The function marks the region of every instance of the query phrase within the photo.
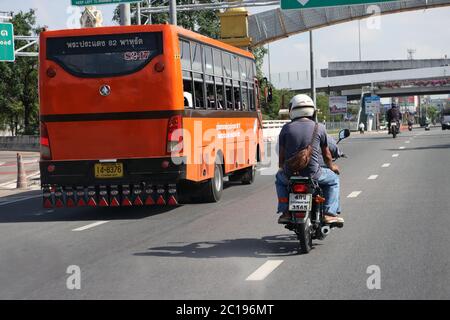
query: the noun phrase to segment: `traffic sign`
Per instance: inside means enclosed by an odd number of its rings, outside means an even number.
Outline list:
[[[340,6],[347,5],[366,4],[383,2],[387,2],[398,1],[396,0],[281,0],[281,9],[302,9],[306,8],[327,7]]]
[[[141,0],[72,0],[72,5],[75,6],[79,6],[98,5],[112,4],[125,3],[129,3],[133,2],[134,3],[143,1]]]
[[[5,61],[14,62],[15,60],[14,34],[13,24],[9,23],[0,23],[0,61]]]

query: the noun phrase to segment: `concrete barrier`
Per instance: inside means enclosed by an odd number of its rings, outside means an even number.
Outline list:
[[[39,152],[40,148],[39,136],[0,136],[0,150],[17,151],[32,151]]]

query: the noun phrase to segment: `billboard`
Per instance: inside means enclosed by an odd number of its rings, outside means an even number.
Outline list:
[[[374,114],[379,113],[381,105],[381,101],[379,96],[370,96],[364,98],[365,104],[365,110],[366,114]]]
[[[329,106],[330,114],[346,114],[347,112],[347,96],[330,96],[329,99]]]

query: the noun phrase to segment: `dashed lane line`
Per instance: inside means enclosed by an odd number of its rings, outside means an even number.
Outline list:
[[[390,166],[390,163],[385,163],[381,166],[384,168],[386,168]]]
[[[368,178],[368,180],[374,180],[378,178],[378,175],[370,175]]]
[[[279,266],[283,261],[284,260],[270,260],[268,261],[267,261],[255,271],[250,275],[246,278],[246,281],[259,281],[263,280]]]
[[[363,191],[354,191],[348,195],[347,198],[355,198],[359,196],[362,192]]]
[[[82,231],[98,226],[106,223],[110,221],[97,221],[99,222],[92,223],[78,228],[71,230],[74,231]]]
[[[399,154],[393,154],[392,157],[395,158],[399,156]]]
[[[405,149],[405,146],[402,146],[398,148],[401,150]]]

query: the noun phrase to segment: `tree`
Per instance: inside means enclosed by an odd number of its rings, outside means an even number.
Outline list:
[[[220,20],[218,15],[219,11],[217,10],[202,10],[200,11],[182,11],[177,13],[177,21],[178,25],[186,29],[192,30],[199,33],[212,38],[217,39],[220,37]],[[150,24],[163,24],[169,22],[169,17],[168,13],[152,13]],[[132,24],[137,24],[136,10],[137,4],[131,4],[131,8],[135,13],[132,17]],[[119,6],[117,6],[115,10],[113,21],[119,22],[120,16]],[[152,2],[152,6],[164,6],[168,1],[160,0]],[[177,0],[177,5],[191,4],[191,0]],[[142,3],[143,6],[148,6],[150,1],[148,0],[144,0]],[[202,3],[211,3],[214,1],[206,0]]]
[[[15,63],[5,62],[0,62],[0,119],[3,129],[7,127],[15,134],[36,134],[38,130],[38,59],[27,57],[17,57]],[[16,35],[26,35],[30,36],[37,33],[37,29],[35,26],[36,20],[35,15],[35,11],[32,9],[25,13],[21,11],[17,14],[13,16],[12,21],[14,25],[14,31]],[[25,45],[26,41],[16,41],[17,48]],[[24,51],[31,51],[36,49],[31,47]]]

